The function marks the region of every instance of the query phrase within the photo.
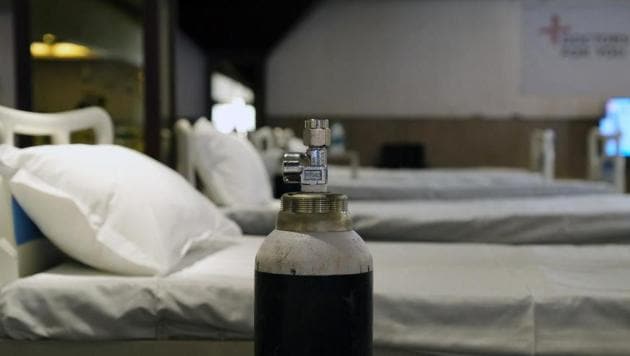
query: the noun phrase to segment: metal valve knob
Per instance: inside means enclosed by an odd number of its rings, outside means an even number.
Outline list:
[[[305,121],[305,127],[303,133],[303,140],[305,145],[311,147],[317,147],[330,146],[331,142],[331,131],[329,127],[329,123],[327,119],[309,119]]]

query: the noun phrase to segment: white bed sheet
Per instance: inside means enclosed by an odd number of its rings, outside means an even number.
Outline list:
[[[364,239],[372,241],[477,242],[515,244],[533,243],[537,244],[586,243],[630,243],[630,195],[604,195],[563,196],[540,198],[482,199],[448,201],[350,201],[349,206],[356,230]],[[265,235],[273,230],[280,202],[276,201],[268,206],[260,207],[236,207],[223,209],[224,213],[239,224],[247,234]]]
[[[258,238],[234,237],[234,245],[205,257],[169,276],[163,277],[135,277],[116,275],[99,271],[74,262],[67,262],[45,272],[15,281],[0,290],[0,323],[5,333],[4,337],[21,340],[44,339],[81,340],[163,339],[176,338],[188,338],[237,339],[250,338],[252,334],[252,277],[255,253],[262,239]]]
[[[407,350],[491,355],[496,354],[530,355],[535,354],[610,355],[630,354],[630,246],[507,246],[476,244],[369,243],[375,266],[375,290],[374,344]],[[253,259],[262,239],[251,238],[206,258],[176,274],[163,278],[137,278],[106,275],[81,266],[66,264],[50,271],[17,281],[2,289],[0,301],[1,320],[8,337],[19,339],[82,339],[251,338],[253,333]]]
[[[332,166],[329,172],[329,191],[342,192],[354,200],[396,200],[419,199],[436,199],[447,200],[458,199],[516,197],[532,197],[566,195],[599,194],[612,194],[616,191],[612,185],[606,183],[564,179],[549,181],[539,174],[519,169],[490,168],[450,169],[425,169],[427,170],[361,168],[356,179],[352,178],[350,168]]]

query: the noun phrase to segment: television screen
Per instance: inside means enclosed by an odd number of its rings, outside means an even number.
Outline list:
[[[630,98],[610,98],[606,104],[606,116],[600,120],[599,129],[602,134],[613,134],[620,130],[622,135],[621,142],[621,154],[624,156],[630,156]],[[606,144],[605,150],[607,155],[614,155],[615,153],[614,143],[610,142]]]

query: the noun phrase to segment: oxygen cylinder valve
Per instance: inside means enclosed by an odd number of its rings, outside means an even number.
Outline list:
[[[303,133],[303,138],[304,144],[308,147],[305,153],[286,153],[283,157],[283,179],[285,183],[300,183],[302,192],[327,192],[328,173],[327,160],[327,150],[331,143],[331,133],[328,120],[324,119],[309,119],[305,121],[305,127]]]

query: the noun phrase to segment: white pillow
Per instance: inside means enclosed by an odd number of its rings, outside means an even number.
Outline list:
[[[3,171],[13,170],[9,183],[12,194],[45,235],[66,254],[86,264],[104,270],[129,275],[149,275],[170,273],[190,248],[209,243],[218,236],[241,235],[240,229],[182,177],[167,167],[142,154],[119,146],[105,145],[55,145],[17,149],[5,146],[0,149],[0,166],[5,165]]]
[[[254,147],[246,138],[233,135],[229,135],[218,132],[207,119],[201,118],[194,124],[194,136],[196,150],[197,170],[208,195],[215,203],[225,206],[250,206],[265,205],[271,202],[273,198],[272,189],[266,169],[262,159]]]

